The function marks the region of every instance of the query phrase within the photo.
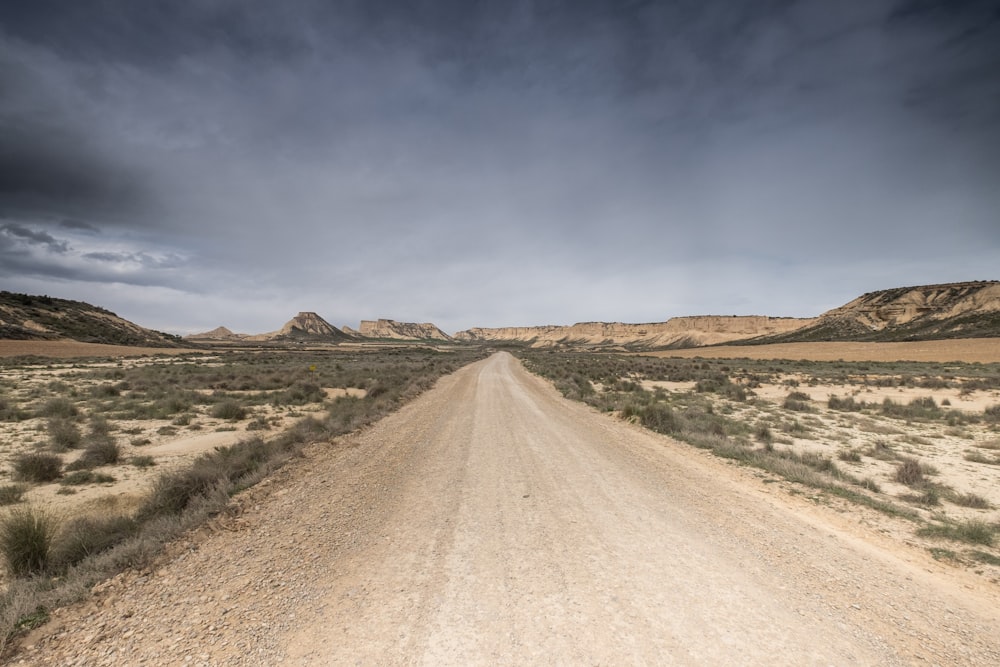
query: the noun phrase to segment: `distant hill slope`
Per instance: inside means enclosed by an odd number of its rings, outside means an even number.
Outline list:
[[[401,340],[428,340],[449,341],[453,339],[432,323],[415,323],[399,322],[388,319],[380,319],[376,320],[362,320],[358,331],[344,326],[344,331],[367,338]]]
[[[639,324],[596,322],[587,322],[566,326],[553,325],[529,327],[475,328],[456,333],[454,339],[462,341],[502,342],[526,343],[536,347],[567,345],[572,346],[626,346],[644,349],[659,348],[688,348],[750,338],[763,335],[789,332],[811,324],[814,319],[776,318],[764,316],[691,316],[672,318],[665,322]]]
[[[159,347],[178,347],[182,341],[179,337],[141,327],[103,308],[86,303],[46,296],[37,296],[0,291],[0,338],[22,340],[74,340],[82,342],[132,346]]]
[[[817,342],[822,341],[864,341],[883,342],[985,337],[1000,337],[1000,281],[983,281],[896,288],[867,293],[842,306],[824,313],[813,324],[785,334],[759,337],[745,343]]]
[[[224,326],[220,326],[210,331],[206,332],[191,334],[184,337],[185,340],[210,342],[215,341],[237,341],[245,339],[247,335],[233,332]]]

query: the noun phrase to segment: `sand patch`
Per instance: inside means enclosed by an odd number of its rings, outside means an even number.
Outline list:
[[[723,346],[639,353],[646,356],[687,358],[776,359],[826,361],[918,361],[941,362],[955,361],[989,363],[1000,363],[1000,338],[980,338],[976,339],[941,340],[914,342],[891,342],[885,343],[851,342],[790,343],[754,346]]]

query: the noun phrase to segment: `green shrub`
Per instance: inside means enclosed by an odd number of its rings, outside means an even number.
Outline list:
[[[1000,422],[1000,404],[996,404],[985,408],[984,413],[984,419],[989,422],[996,423]]]
[[[14,510],[0,522],[0,549],[11,574],[18,577],[25,577],[44,572],[48,569],[50,552],[57,530],[57,522],[47,514],[34,508],[25,508]]]
[[[90,417],[89,434],[91,438],[109,438],[112,430],[112,427],[108,420],[102,416],[95,416]]]
[[[128,461],[134,466],[140,468],[147,468],[156,465],[154,457],[145,455],[134,456]]]
[[[993,543],[996,527],[981,520],[971,520],[964,522],[934,524],[917,530],[917,535],[949,539],[970,543],[991,546]]]
[[[185,395],[174,393],[155,401],[153,408],[158,417],[162,418],[186,411],[192,407],[192,401]]]
[[[898,460],[899,456],[893,449],[889,442],[882,440],[878,440],[869,448],[866,453],[873,458],[884,461]]]
[[[40,407],[37,411],[37,415],[41,417],[58,418],[68,419],[78,416],[78,411],[74,404],[68,399],[61,397],[56,397],[49,400]]]
[[[80,444],[82,440],[82,435],[76,424],[72,421],[66,418],[51,418],[48,422],[47,427],[49,438],[49,445],[52,450],[57,452],[61,452],[77,448]]]
[[[30,418],[30,414],[11,403],[4,398],[0,397],[0,421],[17,422]]]
[[[176,515],[184,511],[196,497],[205,495],[223,482],[223,476],[220,471],[207,465],[196,463],[189,469],[165,474],[157,478],[149,495],[140,508],[137,516],[141,520],[147,520],[155,516]]]
[[[812,409],[809,403],[805,401],[794,399],[787,397],[783,403],[783,408],[788,410],[800,412],[811,412]]]
[[[222,419],[234,421],[246,418],[248,411],[242,404],[234,400],[227,399],[213,406],[210,413],[212,417]]]
[[[108,383],[104,383],[90,388],[90,393],[93,398],[111,398],[118,397],[121,391],[118,385]]]
[[[645,427],[657,432],[665,434],[673,434],[678,432],[679,428],[677,419],[672,409],[668,406],[661,404],[654,404],[646,406],[638,406],[631,404],[626,406],[622,413],[623,418],[637,417],[640,423]]]
[[[8,485],[0,486],[0,506],[15,504],[21,501],[23,494],[27,491],[27,487],[22,484],[10,484]]]
[[[278,405],[303,405],[311,403],[320,403],[326,398],[326,394],[320,386],[316,384],[307,382],[297,382],[281,393],[272,400],[273,404]]]
[[[78,564],[86,558],[107,550],[137,534],[139,525],[135,519],[125,516],[110,516],[108,517],[79,517],[70,521],[62,527],[51,550],[50,561],[53,567],[66,567]]]
[[[855,402],[854,398],[850,396],[843,398],[841,398],[835,395],[831,395],[828,400],[828,408],[832,410],[845,411],[860,411],[865,404]]]
[[[76,470],[66,475],[60,480],[60,484],[66,486],[76,486],[88,484],[92,484],[111,483],[117,480],[112,476],[100,473],[96,473],[90,470]]]
[[[949,495],[949,500],[960,506],[976,509],[990,509],[991,505],[987,499],[977,494],[969,492],[962,494],[957,493]]]
[[[112,465],[118,463],[120,459],[121,453],[119,445],[111,438],[95,440],[89,443],[84,450],[81,456],[67,467],[68,470],[83,470],[105,465]]]
[[[62,473],[62,459],[58,455],[39,453],[26,453],[15,457],[13,464],[15,480],[39,483],[51,482],[59,478]]]
[[[990,464],[991,465],[1000,465],[1000,457],[987,455],[975,450],[970,450],[965,453],[964,458],[970,462]]]
[[[940,504],[940,494],[937,489],[932,486],[928,486],[919,494],[908,494],[900,497],[904,500],[927,506],[936,506]]]
[[[247,431],[267,430],[271,429],[271,424],[264,416],[257,416],[247,424]]]
[[[884,399],[881,408],[882,413],[887,416],[894,418],[910,420],[914,419],[923,420],[930,420],[942,418],[943,413],[938,406],[932,397],[914,398],[908,405],[898,404],[888,398]]]
[[[862,458],[860,452],[853,448],[846,450],[840,450],[837,455],[838,459],[843,461],[850,462],[861,462]]]
[[[922,468],[916,459],[908,458],[904,458],[897,467],[893,478],[900,483],[909,486],[916,486],[925,482]]]

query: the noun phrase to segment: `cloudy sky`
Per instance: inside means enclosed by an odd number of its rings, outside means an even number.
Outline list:
[[[693,314],[814,315],[877,288],[1000,277],[1000,7],[995,0],[555,1],[236,1],[35,0],[0,3],[0,289],[86,300],[148,327],[184,334],[224,325],[250,334],[277,329],[299,310],[314,310],[337,326],[377,317],[434,322],[449,332],[473,326],[564,324],[589,320],[646,322]]]

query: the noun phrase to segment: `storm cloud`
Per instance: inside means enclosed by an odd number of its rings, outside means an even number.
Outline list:
[[[995,277],[1000,247],[1000,16],[996,3],[893,0],[841,3],[801,0],[746,2],[241,2],[36,2],[0,8],[0,276],[4,288],[89,300],[150,327],[184,333],[223,325],[252,333],[276,328],[298,310],[315,310],[337,325],[374,317],[437,322],[444,329],[602,320],[653,321],[687,313],[813,315],[875,288]]]

